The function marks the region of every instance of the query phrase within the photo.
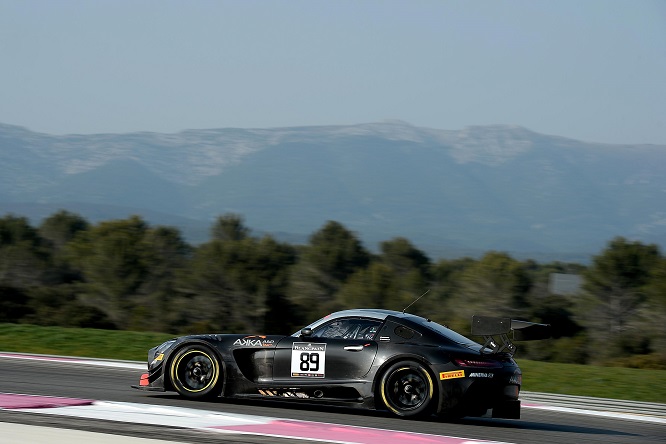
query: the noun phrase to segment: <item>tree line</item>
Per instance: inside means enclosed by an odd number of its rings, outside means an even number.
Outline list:
[[[588,265],[557,262],[541,264],[531,260],[518,261],[505,252],[490,251],[478,259],[468,258],[432,260],[402,236],[380,243],[378,253],[369,252],[356,235],[338,222],[329,221],[311,235],[306,245],[290,245],[268,236],[254,237],[239,214],[222,214],[212,225],[208,242],[194,246],[187,243],[176,227],[152,226],[137,216],[92,224],[78,214],[60,210],[33,227],[26,218],[9,214],[0,219],[0,322],[144,331],[169,332],[175,334],[235,332],[289,334],[304,325],[337,309],[366,307],[402,310],[425,291],[429,292],[408,311],[438,321],[464,334],[469,332],[472,314],[508,317],[553,325],[554,339],[519,345],[521,357],[550,361],[666,369],[666,260],[657,246],[615,237]],[[552,295],[548,283],[552,273],[580,274],[583,281],[582,290],[572,295]]]

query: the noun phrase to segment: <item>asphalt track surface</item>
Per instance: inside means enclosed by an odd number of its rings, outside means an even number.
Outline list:
[[[469,418],[446,422],[439,420],[407,420],[395,418],[386,413],[314,406],[305,406],[275,402],[245,402],[222,400],[211,402],[188,401],[170,393],[143,392],[130,388],[137,383],[142,370],[101,367],[59,362],[22,360],[0,357],[0,392],[64,397],[182,407],[229,413],[321,422],[402,431],[522,444],[557,443],[575,444],[582,443],[666,443],[666,425],[662,424],[524,408],[521,420],[506,420],[483,418]],[[78,418],[67,418],[0,410],[0,422],[8,423],[37,425],[146,438],[167,441],[201,443],[293,443],[301,441],[249,435],[210,435],[194,430]]]

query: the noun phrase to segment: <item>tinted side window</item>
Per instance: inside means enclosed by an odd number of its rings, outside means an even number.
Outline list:
[[[403,326],[399,325],[394,329],[394,333],[398,336],[405,339],[411,339],[415,336],[416,332],[413,330]]]

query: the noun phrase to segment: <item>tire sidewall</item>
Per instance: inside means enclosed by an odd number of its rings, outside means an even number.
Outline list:
[[[217,395],[216,388],[219,387],[221,379],[221,367],[219,358],[210,347],[202,344],[190,344],[178,349],[170,361],[169,370],[169,374],[172,386],[180,395],[192,399],[203,399],[213,397]],[[202,355],[209,359],[213,366],[213,376],[209,382],[203,388],[194,390],[187,387],[187,385],[180,381],[177,370],[181,365],[185,365],[189,358],[197,354]]]
[[[436,387],[432,375],[424,365],[416,361],[410,360],[406,360],[393,363],[382,373],[379,386],[379,396],[386,408],[392,413],[401,417],[419,417],[426,416],[432,413],[434,409],[434,402],[436,391]],[[395,405],[387,394],[389,380],[393,374],[408,368],[421,376],[425,383],[427,391],[426,399],[417,407],[405,409]]]

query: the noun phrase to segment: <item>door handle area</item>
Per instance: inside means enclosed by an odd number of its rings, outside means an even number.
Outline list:
[[[349,351],[353,351],[358,352],[363,350],[364,346],[362,345],[350,345],[344,347],[344,350]]]

